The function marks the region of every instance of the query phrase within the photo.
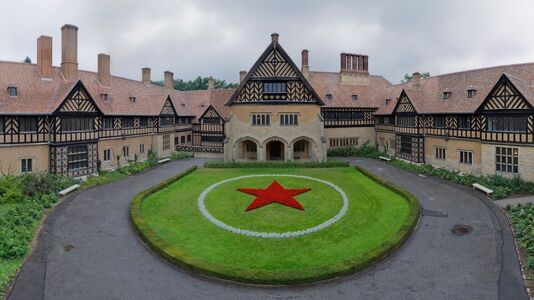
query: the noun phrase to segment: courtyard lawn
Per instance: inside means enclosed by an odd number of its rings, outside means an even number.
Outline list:
[[[138,229],[151,247],[173,262],[195,269],[205,274],[245,282],[269,284],[287,284],[309,282],[347,274],[363,268],[398,246],[411,232],[419,216],[419,207],[414,197],[392,186],[394,191],[378,179],[369,177],[352,167],[339,168],[307,169],[200,169],[170,184],[151,195],[145,193],[135,199],[132,206],[132,216]],[[250,174],[289,174],[307,176],[331,182],[343,190],[349,198],[349,205],[345,215],[330,226],[315,232],[296,237],[284,238],[269,238],[253,237],[228,231],[216,226],[201,214],[198,205],[198,197],[207,187],[222,180]],[[278,233],[299,231],[321,224],[339,213],[343,205],[342,196],[331,187],[318,181],[302,178],[276,176],[272,177],[251,177],[223,183],[208,193],[205,199],[205,207],[213,217],[233,227],[258,232],[271,232]],[[266,188],[275,180],[288,189],[310,188],[312,190],[294,197],[304,207],[303,211],[275,203],[246,212],[246,208],[256,197],[236,191],[240,188]]]

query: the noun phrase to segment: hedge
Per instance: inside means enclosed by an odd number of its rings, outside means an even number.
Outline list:
[[[134,227],[145,243],[154,251],[172,263],[184,268],[207,276],[247,283],[271,285],[303,284],[351,274],[369,266],[388,255],[401,246],[414,230],[419,220],[420,208],[418,201],[412,194],[358,167],[355,168],[376,182],[400,195],[410,204],[410,212],[395,238],[391,239],[365,254],[370,259],[363,263],[357,263],[350,260],[336,263],[318,268],[305,269],[307,273],[312,275],[305,278],[299,277],[303,270],[296,270],[281,272],[253,270],[239,269],[212,263],[191,255],[160,238],[158,234],[151,229],[142,216],[141,207],[142,203],[146,198],[172,184],[193,172],[197,167],[193,167],[155,186],[136,195],[131,204],[130,216]],[[259,276],[251,278],[252,273]]]
[[[206,162],[204,166],[208,168],[322,168],[345,167],[349,167],[349,162],[345,160],[333,160],[325,162],[310,161],[298,162],[273,161],[257,162],[224,162],[220,160]]]

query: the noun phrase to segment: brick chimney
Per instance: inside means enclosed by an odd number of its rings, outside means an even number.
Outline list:
[[[40,36],[37,40],[37,63],[39,72],[42,78],[52,78],[52,37],[46,36]]]
[[[412,75],[412,82],[413,86],[417,88],[420,87],[420,83],[421,75],[419,72],[414,72]]]
[[[244,79],[247,73],[248,72],[243,70],[239,72],[239,82],[242,82]]]
[[[271,36],[271,42],[276,45],[278,43],[279,35],[278,33],[272,33]]]
[[[362,85],[369,85],[368,59],[368,55],[364,55],[348,53],[341,53],[340,56],[341,63],[340,70],[341,78],[341,82],[345,84]]]
[[[215,79],[214,81],[213,77],[209,77],[208,82],[208,90],[211,90],[215,88]]]
[[[77,59],[77,55],[78,27],[68,24],[66,24],[61,28],[62,32],[62,52],[61,71],[65,79],[69,81],[77,79],[78,63]]]
[[[147,67],[143,68],[142,69],[142,82],[146,84],[150,84],[151,82],[151,69]]]
[[[111,84],[110,63],[110,56],[106,54],[101,53],[99,54],[98,55],[98,66],[97,77],[99,82],[102,86],[109,87]]]
[[[307,49],[303,49],[301,53],[302,59],[301,71],[305,78],[308,79],[309,77],[309,66],[308,61],[309,63],[308,56],[309,52]]]
[[[172,89],[174,89],[174,86],[173,73],[169,71],[165,71],[164,74],[164,84],[165,88]]]

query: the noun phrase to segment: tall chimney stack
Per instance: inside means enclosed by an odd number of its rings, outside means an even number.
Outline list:
[[[164,84],[165,88],[170,89],[174,89],[174,86],[173,73],[169,71],[165,71],[164,74]]]
[[[77,79],[78,64],[77,57],[77,45],[78,39],[77,35],[78,31],[78,27],[68,24],[66,24],[61,28],[62,32],[62,54],[61,71],[65,79],[69,81]]]
[[[276,44],[278,43],[279,35],[278,33],[272,33],[271,35],[271,39],[272,43]]]
[[[239,82],[242,82],[244,79],[247,73],[247,72],[243,70],[239,72]]]
[[[98,65],[97,78],[99,82],[102,86],[109,87],[111,84],[110,63],[110,56],[106,54],[101,53],[99,54],[98,55]]]
[[[302,60],[301,71],[305,78],[308,79],[309,77],[309,63],[308,56],[309,52],[307,49],[303,49],[301,53],[302,57]]]
[[[146,84],[150,84],[151,82],[151,69],[147,67],[143,68],[142,69],[142,82]]]
[[[208,90],[211,90],[215,88],[215,79],[214,81],[213,77],[209,77],[208,82]]]
[[[421,75],[419,72],[414,72],[412,75],[413,86],[417,88],[420,87],[420,83]]]
[[[39,72],[42,78],[52,78],[52,37],[46,36],[40,36],[37,40],[37,63]]]

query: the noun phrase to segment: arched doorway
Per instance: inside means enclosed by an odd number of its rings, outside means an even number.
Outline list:
[[[268,142],[266,145],[266,159],[269,160],[283,160],[285,159],[284,154],[285,150],[284,148],[284,144],[280,141],[275,140]]]
[[[306,160],[311,158],[310,155],[310,143],[306,140],[303,139],[298,141],[294,143],[293,148],[293,158],[296,160]]]
[[[257,160],[257,144],[254,142],[249,140],[245,140],[242,142],[241,149],[241,159],[250,160]]]

